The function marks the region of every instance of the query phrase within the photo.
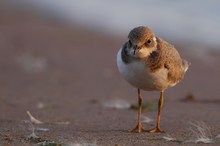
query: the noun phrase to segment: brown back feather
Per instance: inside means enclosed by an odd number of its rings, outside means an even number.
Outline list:
[[[151,55],[147,58],[146,63],[147,67],[148,67],[150,72],[155,72],[162,67],[166,68],[168,71],[168,73],[167,80],[173,83],[175,83],[179,81],[183,78],[185,71],[184,73],[184,69],[181,57],[180,56],[176,49],[170,44],[163,40],[159,38],[157,38],[157,50],[151,53]]]

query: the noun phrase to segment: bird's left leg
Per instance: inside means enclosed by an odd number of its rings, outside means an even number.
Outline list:
[[[160,94],[160,98],[158,104],[158,110],[157,123],[156,127],[148,131],[148,132],[152,133],[161,132],[165,132],[161,130],[160,125],[160,121],[161,111],[163,106],[164,98],[163,100],[163,95],[164,91],[161,91]]]

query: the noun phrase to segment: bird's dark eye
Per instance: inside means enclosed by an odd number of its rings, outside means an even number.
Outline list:
[[[149,46],[152,42],[150,39],[146,41],[145,44],[147,46]]]
[[[147,40],[147,43],[150,44],[151,42],[151,40]]]

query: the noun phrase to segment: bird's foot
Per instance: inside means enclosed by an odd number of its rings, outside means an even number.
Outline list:
[[[148,131],[144,129],[141,124],[139,124],[133,129],[128,131],[130,132],[134,132],[138,133],[142,132],[146,132]]]
[[[158,127],[156,127],[147,131],[150,133],[164,133],[164,131],[163,131]]]

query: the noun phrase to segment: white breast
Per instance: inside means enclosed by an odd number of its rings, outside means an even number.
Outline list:
[[[137,88],[143,89],[146,90],[154,90],[153,84],[152,83],[152,79],[149,75],[145,66],[143,62],[133,62],[126,64],[123,61],[121,57],[121,53],[122,49],[121,48],[118,52],[117,57],[117,63],[118,69],[121,74],[125,80],[126,80],[132,85]]]
[[[125,80],[126,80],[133,86],[140,89],[149,91],[154,90],[163,90],[171,86],[167,81],[167,75],[168,71],[167,70],[163,68],[154,73],[150,73],[146,67],[146,65],[141,61],[136,61],[129,63],[124,63],[121,57],[121,53],[122,49],[121,48],[118,52],[117,57],[117,63],[118,69],[121,74]]]

